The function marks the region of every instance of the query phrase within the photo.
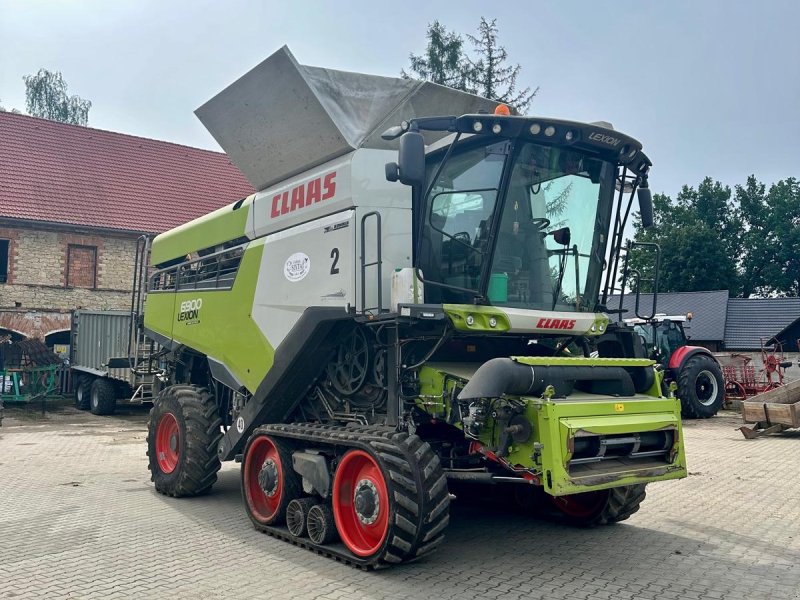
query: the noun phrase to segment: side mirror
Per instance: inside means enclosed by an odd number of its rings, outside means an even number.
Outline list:
[[[569,227],[564,227],[551,232],[555,242],[560,245],[567,246],[570,244],[571,238],[571,233]]]
[[[425,180],[425,149],[424,138],[419,132],[413,131],[408,131],[400,137],[398,157],[399,177],[400,182],[406,185],[415,186],[422,185]]]
[[[641,221],[643,228],[650,228],[653,224],[653,202],[651,192],[645,180],[637,191]]]

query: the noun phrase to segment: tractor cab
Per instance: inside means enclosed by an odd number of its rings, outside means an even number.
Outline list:
[[[650,357],[667,369],[671,358],[679,349],[687,346],[689,336],[685,333],[693,314],[689,313],[685,315],[673,315],[657,314],[651,319],[632,318],[624,321],[633,326],[636,333],[640,335]]]

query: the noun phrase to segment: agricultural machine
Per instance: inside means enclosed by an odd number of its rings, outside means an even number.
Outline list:
[[[651,358],[660,365],[664,373],[663,383],[666,391],[674,381],[677,395],[681,402],[683,416],[691,418],[707,418],[715,415],[723,405],[725,398],[726,382],[719,362],[710,351],[703,347],[688,345],[684,324],[691,318],[690,314],[671,316],[656,313],[651,319],[633,318],[625,319],[643,339]]]
[[[765,346],[762,338],[760,351],[763,368],[758,375],[755,367],[752,363],[752,357],[746,354],[734,353],[720,357],[725,384],[726,399],[742,401],[784,385],[784,371],[792,365],[791,361],[787,359],[779,342],[775,342],[772,347]]]
[[[148,432],[149,469],[158,493],[189,497],[210,491],[222,461],[239,460],[246,512],[258,530],[364,568],[411,561],[439,547],[448,523],[451,481],[537,489],[570,522],[589,526],[622,521],[638,510],[648,483],[686,477],[679,402],[662,394],[662,376],[632,328],[610,321],[603,304],[614,287],[624,227],[637,189],[643,221],[653,220],[647,180],[650,163],[636,140],[605,125],[511,115],[506,106],[430,83],[341,72],[299,65],[285,47],[200,108],[197,115],[259,192],[154,238],[143,328],[162,349],[167,384],[154,401]]]

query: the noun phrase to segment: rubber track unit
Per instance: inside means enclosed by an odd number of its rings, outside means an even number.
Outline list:
[[[157,483],[156,488],[159,493],[174,497],[198,496],[208,492],[217,480],[217,473],[221,466],[217,453],[217,447],[222,436],[221,427],[222,421],[219,417],[216,404],[207,389],[192,385],[174,385],[164,389],[156,400],[150,412],[150,421],[148,425],[148,468],[151,472],[151,481]],[[181,456],[174,474],[155,473],[153,465],[154,458],[150,455],[155,443],[154,441],[157,422],[152,422],[159,417],[165,408],[185,423],[185,456]]]
[[[305,424],[277,424],[262,426],[254,432],[291,440],[299,446],[334,447],[342,453],[352,448],[358,448],[374,454],[387,474],[387,486],[395,501],[395,511],[390,525],[389,538],[383,549],[371,558],[363,559],[352,554],[339,542],[322,546],[315,544],[306,538],[297,538],[291,535],[285,526],[269,526],[257,525],[255,529],[357,568],[369,570],[418,559],[436,549],[444,539],[444,532],[449,522],[449,496],[446,479],[437,456],[428,444],[415,435],[397,432],[392,428],[361,426],[349,427]]]

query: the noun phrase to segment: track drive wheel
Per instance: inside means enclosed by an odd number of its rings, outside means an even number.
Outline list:
[[[645,490],[646,484],[641,484],[555,497],[551,497],[551,501],[567,522],[573,525],[584,527],[589,527],[616,523],[625,520],[638,511],[641,503],[645,498],[646,494]]]
[[[335,524],[342,542],[355,555],[361,558],[392,563],[405,562],[426,554],[439,545],[448,522],[449,497],[446,480],[437,457],[428,444],[413,435],[394,433],[384,442],[370,442],[368,450],[357,448],[349,450],[341,459],[334,475],[332,501]]]
[[[704,354],[697,354],[687,360],[680,370],[677,381],[678,385],[678,396],[681,402],[683,416],[689,418],[708,418],[716,415],[722,406],[725,394],[725,384],[721,369],[716,360]]]
[[[249,517],[256,527],[282,524],[286,520],[288,505],[302,495],[302,482],[300,477],[294,470],[292,465],[291,450],[287,442],[256,430],[247,442],[244,452],[244,462],[241,470],[242,482],[242,492]]]
[[[208,492],[216,481],[220,463],[217,453],[217,446],[222,436],[220,419],[214,399],[205,388],[189,385],[174,385],[163,389],[157,397],[150,412],[147,441],[148,445],[149,468],[156,490],[160,493],[173,497],[194,496]]]
[[[90,407],[90,395],[92,383],[92,377],[88,375],[76,375],[73,385],[74,391],[75,407],[80,410],[88,410]]]
[[[115,412],[116,404],[116,391],[113,382],[104,378],[96,378],[91,384],[89,398],[89,407],[92,414],[99,415],[110,415]]]

